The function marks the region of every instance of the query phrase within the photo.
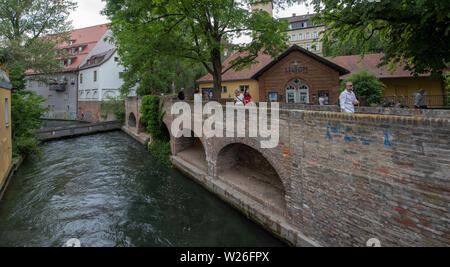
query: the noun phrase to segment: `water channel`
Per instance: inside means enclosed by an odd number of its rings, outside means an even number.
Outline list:
[[[13,178],[0,204],[0,246],[63,246],[68,239],[78,238],[84,246],[124,246],[169,247],[174,246],[189,247],[210,246],[227,247],[231,246],[246,247],[250,246],[263,247],[285,246],[279,240],[176,170],[160,164],[139,144],[122,132],[107,133],[46,143],[42,147],[42,156],[28,158]]]

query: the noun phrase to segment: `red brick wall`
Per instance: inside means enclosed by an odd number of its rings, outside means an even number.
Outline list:
[[[329,103],[332,104],[336,104],[340,93],[339,88],[340,83],[339,74],[337,71],[310,57],[299,52],[293,52],[287,56],[267,71],[259,78],[260,98],[260,102],[268,102],[268,97],[270,92],[276,92],[284,97],[282,102],[286,102],[286,85],[292,80],[299,77],[303,82],[307,84],[309,88],[310,103],[315,103],[318,101],[313,101],[312,96],[314,94],[318,95],[319,91],[329,91],[330,96]],[[304,73],[290,73],[286,72],[286,68],[289,68],[293,62],[298,61],[302,67],[306,67],[309,69]]]
[[[84,120],[93,122],[97,122],[101,120],[100,116],[101,108],[101,102],[97,101],[81,101],[79,102],[78,103],[78,118]]]

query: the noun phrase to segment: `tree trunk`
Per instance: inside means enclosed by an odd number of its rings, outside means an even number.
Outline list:
[[[214,49],[211,53],[211,57],[213,65],[213,82],[214,86],[213,97],[214,100],[219,100],[221,99],[222,87],[222,63],[221,54],[219,49]]]

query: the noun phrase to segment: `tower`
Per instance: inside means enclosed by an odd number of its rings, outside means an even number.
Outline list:
[[[262,10],[268,12],[273,18],[273,2],[268,2],[270,3],[256,3],[251,6],[252,10],[252,11],[259,10],[257,9]]]

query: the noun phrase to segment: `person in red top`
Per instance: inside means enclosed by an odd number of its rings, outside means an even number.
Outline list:
[[[252,103],[252,97],[249,92],[249,89],[246,89],[244,95],[244,105],[246,105],[250,103]]]

